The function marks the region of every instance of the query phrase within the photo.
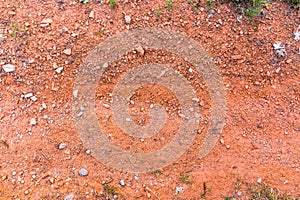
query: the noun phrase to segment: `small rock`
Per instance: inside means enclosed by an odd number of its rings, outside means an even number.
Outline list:
[[[47,108],[47,106],[43,101],[42,106],[42,108],[45,109]]]
[[[121,186],[125,186],[125,181],[124,180],[120,180],[120,184]]]
[[[125,20],[126,24],[130,24],[131,22],[131,17],[127,15],[125,15]]]
[[[60,143],[59,145],[59,149],[62,150],[68,145],[64,143]]]
[[[237,194],[239,197],[242,196],[242,192],[240,191],[238,191]]]
[[[139,174],[134,174],[135,181],[136,180],[140,179],[139,178]]]
[[[30,125],[36,125],[37,123],[35,118],[32,118],[30,121]]]
[[[29,191],[27,190],[23,193],[26,195],[30,194],[29,193]]]
[[[106,68],[110,65],[106,62],[105,62],[102,67],[105,68]]]
[[[242,56],[240,55],[234,55],[233,54],[232,59],[237,60],[242,59]]]
[[[40,25],[42,27],[46,27],[50,25],[53,21],[52,19],[43,19]]]
[[[50,18],[46,19],[43,19],[41,23],[44,24],[50,24],[54,21]]]
[[[110,105],[106,104],[103,104],[103,107],[108,108],[110,108]]]
[[[61,73],[64,68],[62,67],[60,67],[54,70],[56,71],[54,72]]]
[[[136,50],[139,54],[143,56],[145,53],[144,49],[140,46],[139,45],[136,49]]]
[[[95,15],[95,12],[93,11],[91,11],[89,15],[89,18],[94,19]]]
[[[257,183],[261,184],[262,183],[262,179],[260,178],[258,178],[257,181]]]
[[[7,64],[2,67],[5,72],[7,73],[15,71],[16,67],[15,66],[10,64]]]
[[[89,149],[88,149],[85,151],[87,155],[90,155],[91,154],[91,150]]]
[[[54,69],[57,69],[58,67],[57,63],[53,63],[53,65],[52,65]]]
[[[82,169],[79,170],[78,173],[80,176],[87,176],[88,175],[88,171],[87,170],[82,168]]]
[[[221,138],[220,142],[223,146],[225,142],[223,139],[222,140]]]
[[[37,97],[33,96],[32,95],[31,100],[35,102],[36,101],[38,100]]]
[[[76,98],[78,97],[78,90],[76,89],[77,90],[73,90],[73,97]]]
[[[185,191],[184,190],[183,187],[176,187],[175,193],[176,195],[181,194]]]
[[[32,97],[33,95],[33,93],[28,93],[24,95],[24,99],[25,97],[26,99]]]
[[[72,200],[74,196],[75,195],[71,194],[67,196],[63,199],[66,200]]]
[[[292,59],[287,59],[289,60],[286,60],[287,65],[288,64],[292,62]]]
[[[65,54],[69,56],[70,54],[71,56],[71,51],[72,53],[71,49],[66,49],[62,52]]]

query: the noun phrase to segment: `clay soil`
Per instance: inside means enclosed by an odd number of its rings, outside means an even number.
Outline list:
[[[0,2],[0,176],[0,199],[206,199],[223,199],[227,198],[249,199],[257,187],[269,186],[283,194],[293,198],[300,198],[300,46],[293,36],[300,24],[298,9],[290,9],[290,5],[279,1],[268,3],[260,15],[251,19],[241,16],[240,11],[231,3],[214,3],[209,10],[205,2],[201,2],[197,11],[186,1],[175,1],[170,9],[165,9],[166,1],[119,1],[116,8],[111,8],[108,1],[94,1],[84,4],[74,1],[30,1],[12,0]],[[127,136],[115,125],[109,107],[102,104],[109,104],[113,87],[121,75],[131,68],[144,63],[157,62],[175,68],[187,77],[197,94],[203,117],[199,125],[199,133],[186,153],[172,164],[153,172],[136,174],[121,172],[107,167],[87,152],[88,147],[83,144],[74,125],[72,109],[73,88],[78,70],[91,50],[107,38],[121,32],[139,27],[158,27],[178,31],[198,42],[213,58],[223,80],[226,92],[226,115],[225,126],[218,142],[210,153],[203,158],[198,158],[198,153],[209,124],[211,103],[205,82],[200,75],[189,71],[193,66],[168,52],[144,49],[145,54],[130,52],[119,61],[109,66],[100,82],[95,99],[99,124],[112,143],[128,151],[149,152],[162,148],[173,138],[178,128],[178,102],[170,90],[151,84],[137,90],[133,96],[130,111],[135,122],[140,125],[149,123],[148,112],[152,103],[161,103],[168,111],[168,120],[162,131],[152,138],[143,140]],[[274,51],[273,45],[277,42],[284,44],[286,50],[284,56],[278,56]],[[5,72],[3,68],[7,63],[17,67],[13,72]],[[87,176],[80,176],[77,171],[83,168],[89,171]],[[131,21],[128,25],[124,18],[125,14],[131,17]],[[176,194],[178,187],[185,189],[182,193]],[[38,99],[23,96],[30,93]],[[120,185],[121,179],[125,182],[124,186]],[[30,124],[34,117],[36,124]],[[56,69],[63,67],[62,72]]]

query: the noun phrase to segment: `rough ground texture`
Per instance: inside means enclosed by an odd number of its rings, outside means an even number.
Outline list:
[[[0,1],[0,192],[0,199],[103,199],[107,198],[132,199],[222,199],[229,197],[248,199],[251,195],[252,186],[266,183],[271,186],[292,197],[299,198],[300,176],[300,54],[300,46],[294,35],[300,23],[298,11],[290,9],[288,4],[277,2],[268,3],[263,14],[250,20],[245,17],[241,18],[239,12],[229,3],[214,5],[209,13],[204,1],[196,11],[187,1],[175,1],[171,9],[165,9],[166,1],[120,1],[115,9],[111,8],[108,2],[92,1],[86,4],[82,4],[76,1],[12,1]],[[89,52],[108,37],[120,32],[138,27],[162,27],[183,33],[196,41],[213,57],[222,77],[226,90],[227,104],[226,123],[219,141],[210,154],[201,159],[197,157],[201,142],[207,129],[210,103],[203,80],[198,76],[192,74],[188,75],[197,88],[204,121],[198,135],[188,151],[179,160],[168,166],[155,172],[135,175],[121,172],[105,167],[90,154],[78,135],[72,119],[72,109],[73,87],[78,69]],[[110,111],[103,104],[109,102],[109,94],[116,80],[122,72],[138,63],[153,61],[178,66],[187,66],[177,70],[188,74],[188,64],[166,52],[157,52],[145,48],[145,55],[128,53],[124,62],[109,66],[101,83],[96,96],[99,124],[109,135],[111,142],[129,151],[146,152],[160,148],[172,138],[176,132],[176,115],[171,115],[164,129],[165,133],[145,142],[130,138],[116,128],[110,117]],[[151,102],[160,102],[164,97],[166,102],[174,100],[170,91],[147,85],[132,97],[136,104],[130,106],[138,110],[147,111]],[[275,51],[273,46],[277,41],[286,46],[283,55]],[[171,104],[166,103],[171,113],[176,113],[176,101]],[[143,118],[133,120],[142,125],[148,121],[146,113]],[[154,96],[155,92],[165,92],[164,96]],[[122,65],[121,70],[115,70],[114,65]]]

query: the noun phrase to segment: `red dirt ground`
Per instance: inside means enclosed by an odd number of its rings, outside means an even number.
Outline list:
[[[238,21],[239,15],[234,6],[226,3],[213,6],[214,15],[210,17],[204,1],[196,11],[185,1],[175,1],[171,10],[165,10],[166,1],[120,1],[117,8],[111,9],[108,2],[93,1],[84,5],[75,1],[24,1],[13,0],[0,2],[0,151],[0,199],[64,199],[70,195],[75,199],[113,199],[107,190],[114,187],[119,199],[224,199],[229,196],[239,199],[250,199],[252,187],[267,184],[294,198],[300,198],[300,68],[299,41],[294,41],[294,34],[300,24],[299,12],[290,9],[288,4],[277,2],[268,3],[264,10],[264,15],[249,19],[245,17]],[[210,104],[205,84],[199,75],[188,75],[195,86],[200,85],[197,90],[202,108],[201,112],[205,120],[199,126],[200,132],[189,149],[179,160],[164,168],[151,173],[141,173],[136,181],[134,174],[120,172],[106,167],[85,151],[89,148],[83,145],[77,133],[72,117],[72,108],[73,88],[77,71],[90,51],[107,38],[117,33],[139,27],[161,27],[180,32],[194,39],[213,57],[222,77],[226,90],[227,109],[225,126],[219,142],[208,156],[201,159],[197,157],[203,134],[207,131]],[[175,122],[177,115],[171,115],[163,131],[154,137],[143,142],[129,137],[117,129],[110,117],[110,110],[99,106],[109,99],[109,94],[118,77],[122,72],[114,73],[114,66],[109,66],[105,75],[113,81],[102,80],[96,96],[97,110],[100,125],[110,137],[111,142],[129,151],[152,151],[160,148],[172,138],[176,132]],[[170,91],[148,84],[132,97],[137,103],[130,108],[138,110],[145,106],[143,117],[135,119],[137,123],[143,124],[147,123],[147,111],[151,103],[164,101],[171,114],[176,112],[176,102]],[[124,72],[131,67],[149,61],[154,61],[177,66],[185,66],[181,73],[188,73],[188,64],[166,52],[157,52],[145,48],[145,56],[126,54],[128,62],[124,64],[118,63],[114,65],[122,65]],[[278,57],[272,47],[277,41],[286,45],[285,57]],[[1,68],[7,64],[15,65],[17,70],[7,73]],[[89,173],[86,177],[78,176],[78,170],[82,168],[87,169]],[[131,16],[131,24],[125,24],[124,14]],[[51,23],[41,27],[42,19],[52,19]],[[37,101],[22,96],[29,93],[33,93]],[[183,187],[183,194],[175,194],[176,187]],[[56,66],[64,68],[60,74],[55,71]],[[36,119],[37,125],[29,125],[32,118]],[[61,143],[66,143],[65,149],[58,149]],[[63,53],[67,49],[71,49],[70,56]],[[154,93],[165,92],[164,98]],[[125,180],[125,187],[119,184],[120,180]]]

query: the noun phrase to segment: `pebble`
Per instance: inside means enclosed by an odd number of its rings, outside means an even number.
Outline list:
[[[139,178],[139,174],[134,174],[135,181],[136,180],[140,179]]]
[[[91,150],[89,149],[88,149],[85,151],[87,155],[90,155],[91,154]]]
[[[56,71],[54,72],[61,73],[63,69],[63,67],[60,67],[54,70]]]
[[[131,17],[127,15],[125,15],[125,20],[126,24],[130,24],[131,22]]]
[[[87,176],[88,175],[88,171],[87,170],[82,168],[82,169],[79,170],[78,173],[80,176]]]
[[[15,66],[10,64],[7,64],[2,67],[5,72],[7,73],[15,71],[16,67]]]
[[[58,67],[57,63],[53,63],[53,65],[52,65],[54,69],[57,69]]]
[[[257,183],[261,184],[262,183],[262,179],[260,178],[258,178],[257,181]]]
[[[53,21],[53,20],[49,18],[50,19],[43,19],[40,25],[42,27],[46,27],[50,25]]]
[[[47,106],[43,101],[42,106],[42,108],[45,109],[47,108]]]
[[[29,98],[33,96],[33,93],[28,93],[24,95],[24,98]]]
[[[178,194],[182,194],[184,191],[183,187],[176,187],[175,194],[177,195]]]
[[[67,196],[63,199],[66,200],[72,200],[74,196],[75,195],[71,194]]]
[[[121,186],[125,186],[125,181],[124,180],[120,180],[120,184]]]
[[[145,53],[144,49],[140,46],[139,45],[136,49],[136,50],[139,54],[143,56]]]
[[[32,95],[31,100],[35,102],[36,101],[38,100],[37,97],[33,96]]]
[[[37,123],[35,118],[32,118],[30,121],[30,125],[36,125]]]
[[[89,18],[94,19],[95,15],[95,12],[93,11],[91,11],[89,15]]]
[[[76,89],[77,90],[73,90],[73,97],[76,98],[78,97],[78,90]]]
[[[69,56],[70,55],[71,55],[72,50],[70,49],[66,49],[62,52],[65,54]]]
[[[59,146],[60,151],[61,150],[63,149],[68,145],[64,143],[60,143]]]

